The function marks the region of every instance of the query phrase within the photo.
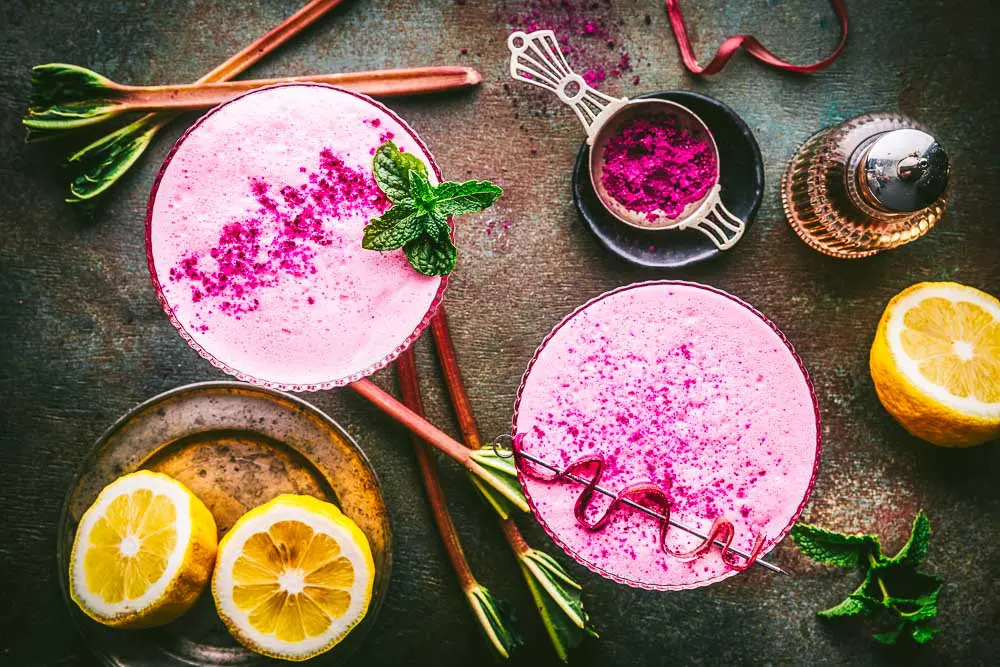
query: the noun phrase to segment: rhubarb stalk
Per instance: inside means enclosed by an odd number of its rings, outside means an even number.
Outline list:
[[[510,628],[510,622],[503,612],[502,608],[485,587],[478,583],[471,571],[465,556],[436,471],[436,465],[430,446],[414,433],[412,439],[419,468],[432,513],[446,551],[454,569],[460,585],[487,640],[498,656],[508,658],[512,650],[522,642]],[[402,353],[397,360],[397,370],[404,402],[408,408],[418,415],[423,416],[423,407],[412,347]]]
[[[91,143],[68,158],[68,164],[76,174],[70,185],[70,196],[65,200],[70,203],[78,203],[93,199],[104,192],[120,179],[144,152],[159,131],[177,117],[177,112],[148,113],[135,121]],[[197,83],[210,83],[230,80],[293,37],[344,0],[312,0],[294,14],[269,32],[201,78]]]
[[[527,512],[529,508],[519,488],[516,477],[512,478],[506,470],[500,470],[489,463],[483,464],[476,460],[475,452],[471,451],[436,427],[431,424],[425,419],[376,385],[369,379],[365,378],[347,385],[380,410],[397,421],[423,440],[459,463],[520,510]],[[508,462],[497,457],[497,461],[504,463]]]
[[[546,553],[530,547],[511,517],[500,514],[502,531],[518,560],[519,565],[558,657],[564,662],[568,661],[569,650],[579,644],[586,637],[598,638],[597,634],[590,626],[582,601],[582,588],[558,562]],[[473,453],[474,460],[493,453],[490,449],[482,449],[478,428],[459,368],[456,350],[450,334],[445,311],[441,306],[432,322],[431,328],[446,385],[465,444]],[[485,489],[477,479],[472,478],[490,505],[499,510],[490,489]],[[517,477],[512,460],[491,456],[497,465],[511,466],[510,474]]]
[[[481,441],[469,398],[464,386],[457,360],[457,353],[450,335],[443,307],[439,307],[438,312],[431,324],[432,332],[442,372],[456,418],[466,446],[480,455],[482,465],[499,470],[516,483],[516,472],[512,461],[494,457],[485,458],[491,451],[481,451]],[[511,503],[502,495],[495,492],[474,475],[470,475],[470,479],[487,503],[506,521],[511,515]],[[518,485],[517,490],[523,499]]]
[[[268,85],[308,82],[329,84],[354,92],[379,97],[389,97],[455,90],[476,85],[481,82],[481,75],[473,68],[453,66],[409,68],[212,83],[153,86],[133,86],[120,84],[86,68],[68,64],[50,63],[34,67],[32,71],[32,94],[28,111],[22,122],[28,130],[28,142],[64,137],[66,133],[113,119],[125,113],[145,111],[183,111],[207,109],[226,102],[243,93]]]

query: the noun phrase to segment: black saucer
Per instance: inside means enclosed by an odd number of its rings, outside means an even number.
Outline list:
[[[642,230],[622,223],[608,213],[595,194],[588,171],[589,147],[585,141],[577,154],[572,181],[574,202],[584,221],[602,244],[609,250],[625,260],[641,266],[654,268],[687,266],[733,250],[721,251],[703,234],[696,230]],[[710,97],[689,91],[659,91],[638,97],[666,99],[683,105],[699,116],[712,132],[718,147],[721,170],[722,200],[725,206],[749,226],[762,200],[764,183],[763,162],[759,147],[750,129],[738,115],[723,103]]]

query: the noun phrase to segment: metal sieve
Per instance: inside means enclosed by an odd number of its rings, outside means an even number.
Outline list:
[[[729,249],[739,241],[745,230],[745,222],[729,211],[721,201],[719,153],[714,137],[705,123],[694,113],[682,105],[667,100],[612,98],[589,86],[584,79],[569,68],[552,30],[540,30],[528,34],[517,30],[508,37],[508,46],[511,52],[510,74],[516,80],[543,88],[555,93],[561,101],[573,109],[587,132],[587,142],[590,147],[589,172],[591,183],[600,201],[609,214],[627,225],[646,230],[669,229],[696,229],[704,234],[721,250]],[[609,194],[602,181],[608,143],[618,130],[637,117],[665,117],[673,118],[680,129],[708,144],[715,156],[715,173],[712,187],[699,199],[688,203],[678,216],[670,217],[661,208],[646,213],[629,209]]]

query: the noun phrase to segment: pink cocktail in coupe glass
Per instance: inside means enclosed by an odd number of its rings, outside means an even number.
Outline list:
[[[247,382],[293,391],[325,389],[354,382],[386,365],[415,340],[430,321],[445,288],[448,278],[423,276],[410,267],[402,251],[379,253],[360,248],[364,225],[390,206],[371,175],[374,150],[388,139],[428,164],[432,184],[441,178],[432,156],[411,128],[387,108],[365,96],[318,84],[291,84],[256,90],[209,111],[180,138],[166,159],[153,188],[147,214],[147,250],[150,270],[162,307],[184,339],[215,366]]]
[[[391,206],[374,181],[372,163],[375,150],[388,140],[428,165],[430,182],[437,185],[442,176],[429,151],[412,129],[389,109],[368,97],[321,84],[297,83],[254,90],[209,111],[177,141],[160,170],[149,201],[146,234],[148,263],[159,302],[177,331],[200,355],[225,372],[252,383],[288,391],[311,391],[347,385],[394,419],[463,465],[526,510],[525,502],[473,460],[469,450],[375,385],[367,376],[392,362],[430,323],[445,290],[448,278],[424,276],[411,267],[402,251],[380,253],[360,247],[365,224]]]
[[[539,346],[521,382],[512,425],[520,450],[561,469],[589,457],[604,462],[601,486],[615,494],[632,485],[647,483],[664,490],[672,518],[705,534],[720,517],[732,524],[734,547],[750,553],[759,536],[763,556],[789,531],[808,498],[817,471],[821,437],[817,404],[806,371],[785,337],[762,315],[733,296],[707,286],[684,282],[658,281],[626,286],[599,296],[565,318]],[[678,559],[661,550],[658,520],[628,507],[617,506],[607,524],[596,530],[585,527],[608,509],[610,500],[596,494],[581,518],[574,508],[583,486],[568,480],[544,481],[521,473],[521,482],[535,515],[552,538],[577,561],[605,577],[633,586],[659,590],[692,588],[722,580],[738,571],[716,545],[693,559]],[[686,552],[702,541],[672,527],[666,533],[666,545],[675,552]]]

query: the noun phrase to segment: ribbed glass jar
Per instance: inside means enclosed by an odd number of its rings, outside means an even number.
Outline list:
[[[787,219],[800,238],[816,250],[835,257],[848,258],[866,257],[911,242],[928,232],[942,216],[948,195],[947,189],[930,205],[917,211],[895,212],[880,207],[867,194],[860,178],[862,145],[877,136],[893,130],[912,128],[927,131],[921,124],[901,114],[883,112],[865,114],[839,125],[822,130],[803,143],[792,159],[782,179],[782,200]]]

